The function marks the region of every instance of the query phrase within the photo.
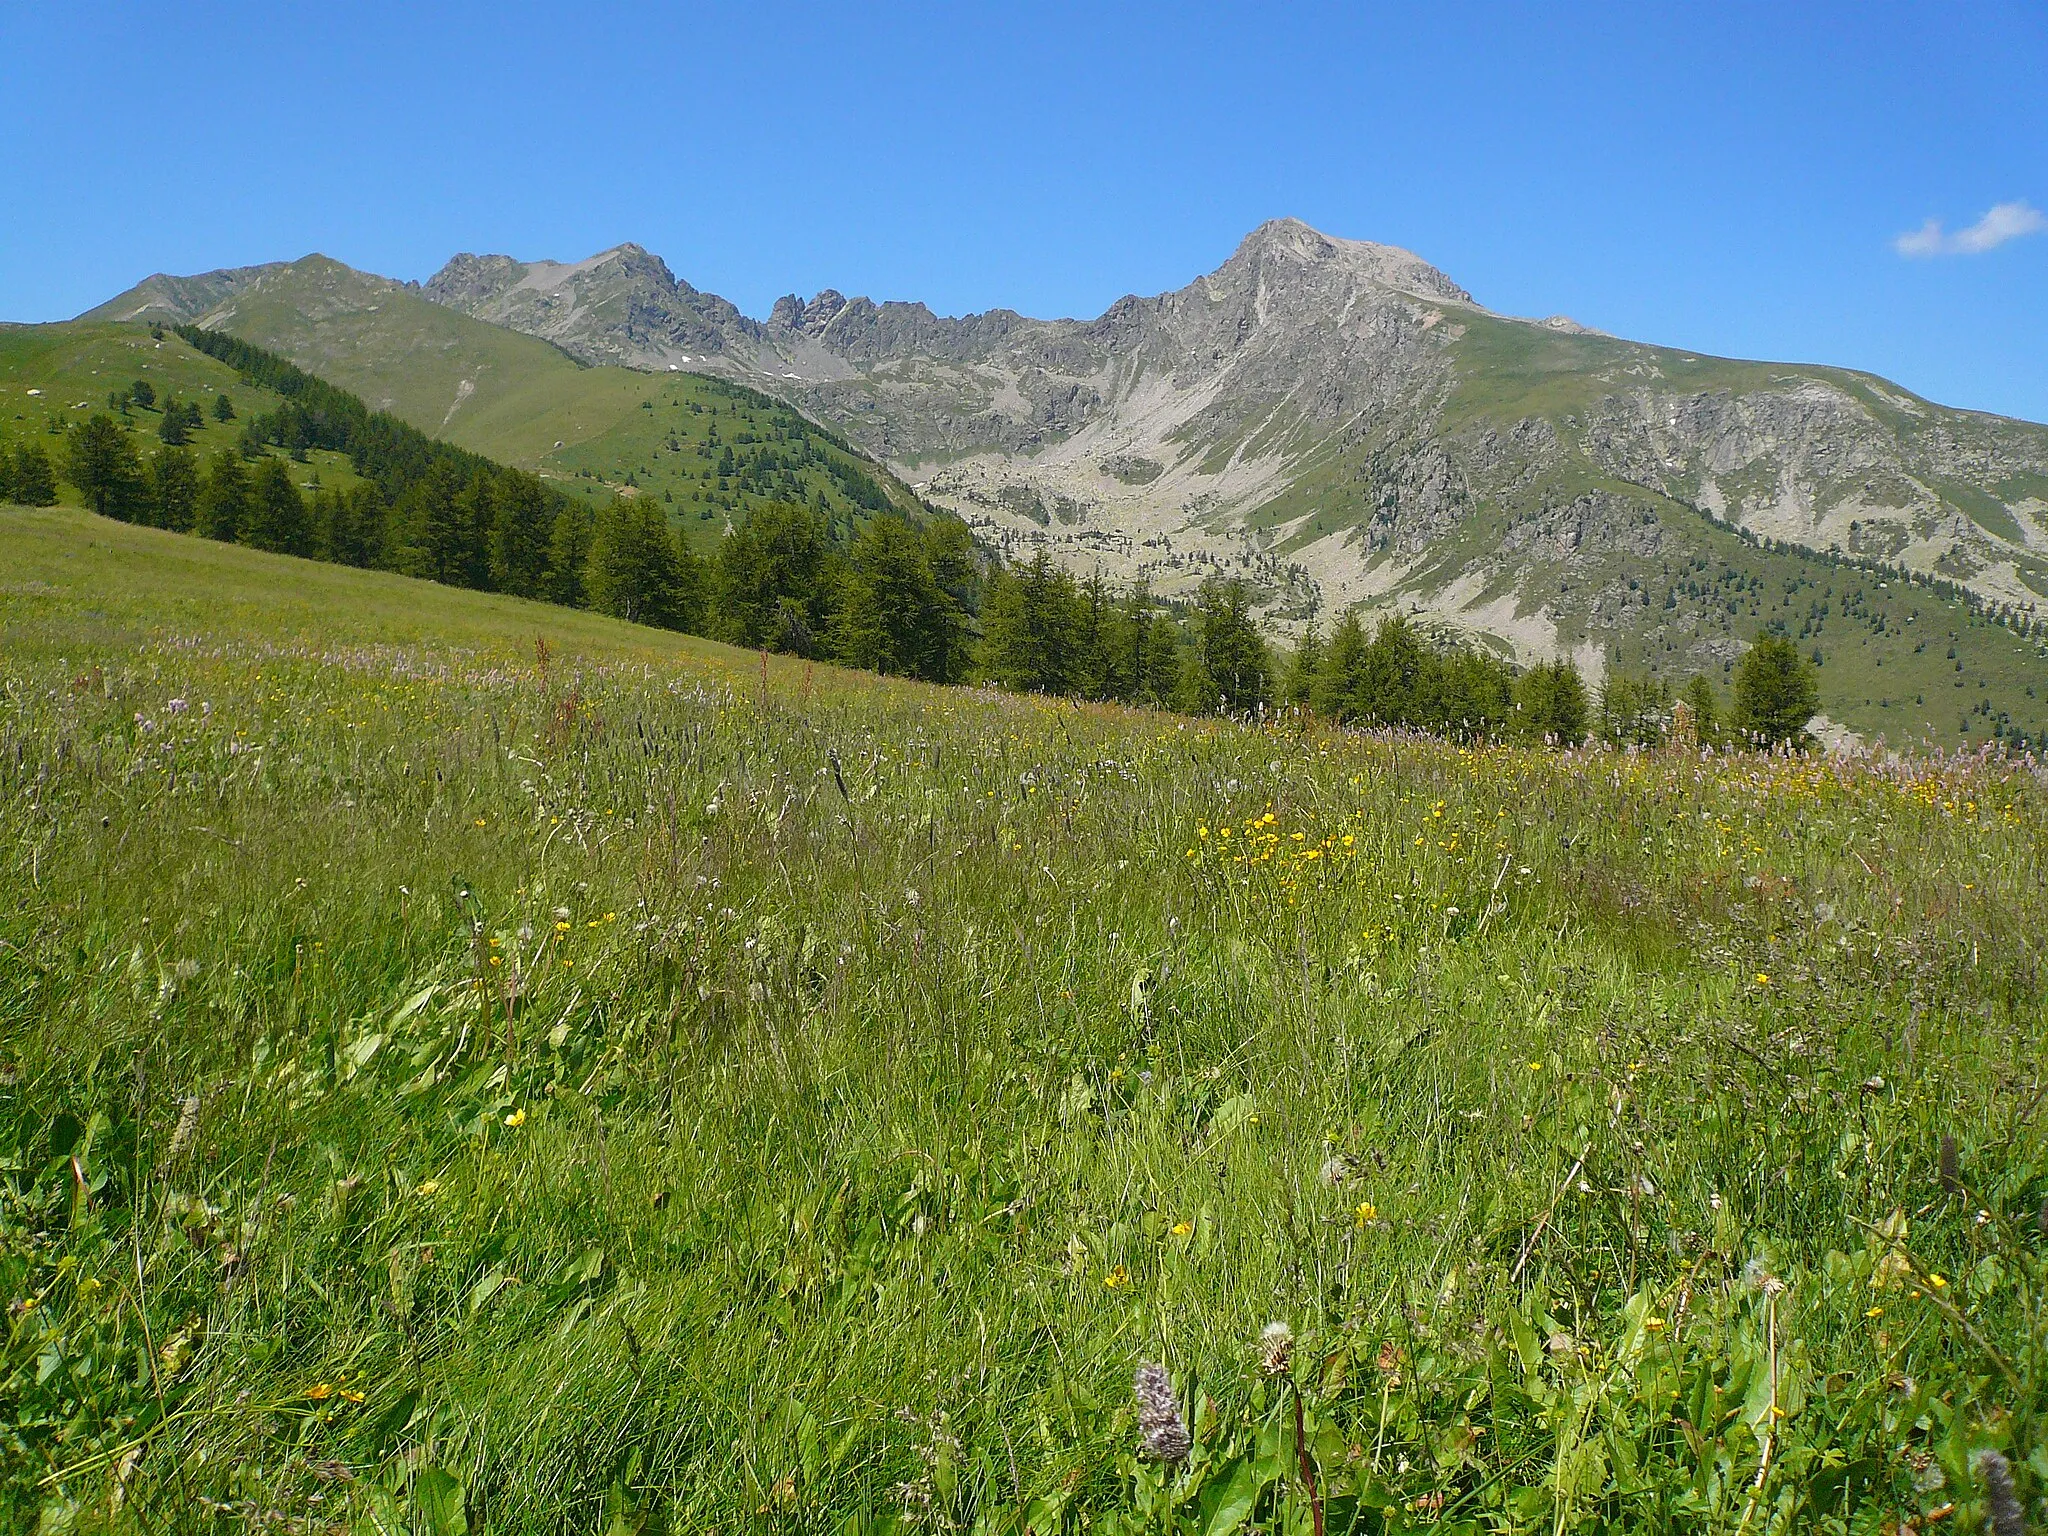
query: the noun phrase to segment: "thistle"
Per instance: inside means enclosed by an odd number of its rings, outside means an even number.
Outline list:
[[[2008,1460],[1996,1450],[1987,1449],[1979,1452],[1974,1459],[1985,1486],[1990,1528],[1995,1536],[2027,1536],[2022,1508],[2015,1489]]]
[[[1269,1376],[1284,1375],[1289,1369],[1294,1339],[1291,1329],[1284,1322],[1274,1321],[1265,1326],[1259,1337],[1260,1369]]]
[[[1168,1374],[1163,1365],[1148,1362],[1139,1364],[1134,1377],[1134,1392],[1137,1399],[1140,1436],[1140,1455],[1147,1459],[1167,1463],[1179,1462],[1189,1454],[1192,1442],[1175,1397]]]

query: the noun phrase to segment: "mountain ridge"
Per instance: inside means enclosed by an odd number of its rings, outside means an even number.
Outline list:
[[[1951,585],[2029,630],[2048,591],[2048,427],[1939,406],[1869,373],[1812,365],[1748,362],[1614,338],[1566,319],[1501,316],[1414,253],[1276,219],[1251,232],[1217,269],[1165,294],[1123,296],[1093,319],[1035,319],[1004,308],[949,318],[915,302],[786,295],[760,320],[676,277],[659,256],[629,242],[569,264],[465,253],[405,292],[411,299],[547,343],[587,364],[722,375],[777,396],[839,431],[1014,558],[1045,549],[1063,562],[1181,595],[1217,572],[1245,577],[1283,634],[1361,606],[1414,613],[1527,662],[1569,654],[1596,677],[1611,665],[1675,677],[1724,668],[1778,607],[1755,599],[1757,581],[1793,588],[1837,566],[1866,568],[1873,591],[1889,577]],[[256,272],[213,306],[230,320],[283,279]],[[158,281],[153,303],[200,302],[230,282],[214,273],[190,290]],[[335,350],[316,315],[269,345]],[[1797,570],[1753,554],[1762,544],[1801,550],[1821,564]]]

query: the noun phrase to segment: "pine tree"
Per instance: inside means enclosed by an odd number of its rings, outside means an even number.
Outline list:
[[[559,504],[550,532],[546,570],[539,595],[551,602],[570,607],[585,607],[589,599],[584,582],[592,532],[592,516],[582,502],[570,500]]]
[[[662,511],[653,505],[619,497],[597,514],[588,561],[586,583],[591,605],[595,610],[637,622],[674,629],[701,629],[704,615],[704,582],[701,562],[679,547]]]
[[[1537,666],[1524,673],[1516,685],[1516,703],[1523,731],[1537,740],[1568,746],[1577,746],[1585,740],[1589,712],[1586,693],[1580,674],[1568,659]]]
[[[1736,732],[1754,745],[1767,749],[1786,744],[1803,747],[1809,739],[1806,727],[1819,708],[1818,690],[1809,663],[1801,657],[1794,642],[1784,635],[1763,634],[1737,663],[1732,724]]]
[[[789,654],[816,655],[822,650],[834,609],[836,566],[824,521],[808,507],[770,502],[756,509],[735,532],[722,541],[717,560],[717,628],[720,638],[750,648],[763,647]]]
[[[235,420],[236,412],[230,398],[225,392],[216,394],[212,408],[212,413],[216,421],[223,423]]]
[[[136,404],[146,408],[154,407],[156,399],[155,392],[152,385],[146,380],[138,379],[131,384],[128,391],[128,397]]]
[[[158,436],[163,443],[170,446],[183,446],[189,439],[186,414],[183,404],[177,398],[173,397],[166,401],[158,427]]]
[[[1232,715],[1245,715],[1259,709],[1271,702],[1271,681],[1267,649],[1250,615],[1250,597],[1242,581],[1212,579],[1203,585],[1200,597],[1197,635],[1200,671],[1196,687],[1201,706]]]
[[[1284,701],[1293,708],[1312,708],[1312,698],[1322,659],[1323,648],[1318,626],[1312,621],[1304,631],[1296,647],[1290,667]]]
[[[192,453],[184,448],[167,445],[158,449],[150,460],[147,500],[149,521],[156,526],[179,532],[190,532],[196,519],[199,495],[199,471]]]
[[[304,556],[312,552],[312,524],[302,495],[293,481],[288,462],[268,456],[258,467],[251,483],[250,514],[241,538],[252,547],[278,553]]]
[[[104,413],[96,413],[86,422],[72,428],[67,441],[65,477],[76,486],[92,509],[101,515],[132,521],[139,509],[142,493],[141,463],[131,438]]]
[[[1354,613],[1346,613],[1338,622],[1322,655],[1317,676],[1311,688],[1310,701],[1316,713],[1332,720],[1347,723],[1357,720],[1361,713],[1355,689],[1363,670],[1368,643],[1361,621]]]
[[[1693,729],[1700,743],[1710,745],[1718,743],[1720,736],[1720,710],[1716,692],[1710,679],[1704,674],[1696,674],[1685,686],[1681,696],[1693,715]]]
[[[12,495],[22,506],[41,507],[53,505],[56,500],[56,478],[48,456],[41,443],[29,442],[18,447],[13,457]]]
[[[198,504],[195,531],[204,537],[227,542],[238,541],[251,514],[248,471],[239,453],[223,447],[209,458]]]

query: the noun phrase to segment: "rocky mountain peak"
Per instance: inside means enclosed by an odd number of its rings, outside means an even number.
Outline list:
[[[1289,217],[1267,221],[1248,235],[1219,275],[1238,265],[1257,268],[1273,263],[1340,268],[1354,277],[1417,297],[1472,304],[1472,295],[1431,264],[1403,248],[1374,242],[1328,237],[1299,219]]]

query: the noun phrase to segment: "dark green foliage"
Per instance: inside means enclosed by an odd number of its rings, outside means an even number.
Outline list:
[[[1696,674],[1682,690],[1681,697],[1692,713],[1694,731],[1701,744],[1712,744],[1719,740],[1721,712],[1715,691],[1711,682],[1704,674]]]
[[[586,600],[584,575],[592,538],[592,514],[579,503],[570,502],[558,508],[550,532],[546,569],[538,595],[549,601],[572,607],[582,607]]]
[[[695,631],[703,628],[706,580],[702,562],[679,546],[660,507],[621,497],[597,512],[587,567],[586,592],[590,607],[612,616],[664,628]]]
[[[1312,621],[1298,643],[1290,668],[1284,697],[1287,704],[1294,707],[1311,707],[1314,687],[1323,657],[1323,645],[1318,627]]]
[[[1767,748],[1805,743],[1807,725],[1819,708],[1817,688],[1809,664],[1789,637],[1769,633],[1756,640],[1737,665],[1732,726],[1748,743]]]
[[[198,468],[192,452],[181,447],[167,445],[158,449],[149,462],[145,520],[158,527],[180,532],[190,532],[196,522],[200,487]]]
[[[984,615],[983,670],[1006,687],[1019,691],[1061,694],[1071,691],[1077,673],[1075,643],[1078,622],[1078,595],[1072,576],[1054,566],[1043,550],[1021,571],[1004,573],[991,583]]]
[[[130,436],[105,413],[96,413],[85,422],[73,427],[66,438],[65,475],[97,514],[134,521],[142,502],[142,473],[140,460]]]
[[[778,503],[761,507],[722,544],[718,555],[718,637],[739,645],[807,656],[821,654],[834,603],[838,564],[824,519],[810,508]]]
[[[840,585],[840,602],[833,624],[834,650],[846,663],[886,674],[912,676],[939,682],[955,682],[966,672],[969,617],[963,599],[948,589],[942,574],[956,554],[971,558],[946,531],[959,524],[934,524],[922,530],[902,518],[884,514],[869,521],[854,542]]]
[[[1664,741],[1668,726],[1672,699],[1667,681],[1615,671],[1607,675],[1600,691],[1599,734],[1609,745],[1651,747]]]
[[[56,499],[56,477],[47,452],[41,444],[31,441],[20,445],[12,456],[11,496],[19,503],[30,506],[52,506]]]
[[[147,408],[154,407],[156,400],[154,388],[147,380],[138,379],[129,386],[128,397],[135,404]]]
[[[1568,660],[1534,666],[1516,681],[1515,698],[1523,731],[1535,739],[1573,747],[1584,741],[1587,732],[1589,712],[1586,690],[1577,669]]]
[[[1213,578],[1203,585],[1199,601],[1193,669],[1191,676],[1195,707],[1233,715],[1246,715],[1261,710],[1272,701],[1272,683],[1268,653],[1250,612],[1250,596],[1242,581]]]
[[[216,395],[212,409],[212,413],[216,421],[224,423],[235,419],[236,413],[228,393],[223,392]]]
[[[203,536],[225,542],[238,541],[250,517],[249,473],[238,452],[223,448],[209,458],[199,498],[194,531]]]
[[[1424,730],[1458,739],[1498,739],[1513,733],[1515,673],[1507,663],[1469,646],[1439,650],[1429,645],[1408,621],[1397,614],[1383,617],[1369,641],[1358,617],[1346,614],[1333,631],[1307,684],[1307,700],[1315,712],[1346,723]]]
[[[164,403],[157,436],[165,443],[174,446],[181,446],[189,442],[190,433],[202,427],[202,414],[197,404],[172,397]]]
[[[241,536],[244,543],[275,553],[307,556],[313,552],[312,524],[302,495],[293,481],[289,463],[274,457],[265,457],[251,478],[249,516]]]

